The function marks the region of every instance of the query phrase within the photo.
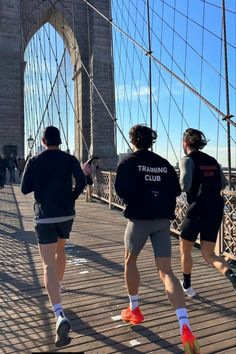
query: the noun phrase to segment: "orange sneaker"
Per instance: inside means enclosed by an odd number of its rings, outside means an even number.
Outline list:
[[[184,325],[182,330],[182,334],[181,338],[184,349],[185,354],[200,354],[200,347],[195,336],[193,335],[191,331],[187,325]]]
[[[131,324],[136,325],[144,321],[144,317],[141,312],[139,308],[140,307],[136,307],[133,311],[130,310],[130,306],[129,305],[126,309],[122,310],[121,315],[122,320],[126,322],[130,322]]]

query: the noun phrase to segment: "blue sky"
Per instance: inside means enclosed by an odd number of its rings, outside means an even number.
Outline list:
[[[212,0],[205,2],[201,0],[150,0],[151,46],[154,58],[160,61],[181,78],[196,88],[201,94],[222,111],[226,113],[225,100],[224,63],[222,45],[221,0]],[[154,148],[156,152],[169,159],[173,166],[182,156],[181,138],[183,130],[190,126],[202,130],[210,141],[204,150],[218,158],[222,165],[227,166],[226,125],[218,115],[214,113],[181,83],[162,68],[153,60],[152,65],[152,90],[153,128],[157,130],[158,139]],[[134,124],[140,123],[149,124],[150,120],[149,109],[148,58],[143,51],[138,48],[125,35],[114,29],[113,34],[113,42],[115,73],[116,99],[116,116],[118,123],[127,139],[129,128]],[[113,0],[113,21],[144,48],[148,47],[146,0],[135,0],[125,1]],[[231,112],[235,117],[236,95],[235,91],[236,81],[236,74],[235,70],[236,54],[235,46],[236,40],[236,1],[226,0],[227,18],[229,79],[231,84],[230,91],[230,102]],[[63,99],[65,94],[61,77],[58,85],[55,89],[55,99],[51,100],[51,109],[54,113],[54,124],[59,124],[58,110],[64,125],[68,118],[69,124],[68,138],[70,150],[73,151],[74,114],[71,105]],[[49,61],[49,45],[45,45],[44,53],[48,68],[42,67],[40,76],[34,55],[30,49],[31,43],[27,50],[26,56],[31,59],[31,68],[28,67],[28,75],[26,87],[29,92],[34,83],[30,76],[34,76],[38,83],[42,79],[47,81],[47,70],[51,69],[52,74],[55,73],[55,63]],[[68,88],[73,99],[73,69],[67,52],[65,63],[65,72]],[[232,166],[236,168],[236,157],[235,150],[236,130],[233,126],[231,130],[232,140]],[[59,59],[63,50],[63,42],[57,35],[51,44],[57,47]],[[118,132],[118,152],[127,152],[127,145]],[[38,121],[42,115],[46,101],[40,87],[42,105],[37,109]],[[45,30],[41,29],[34,39],[34,48],[39,46],[39,38],[45,38]],[[27,136],[33,128],[33,121],[26,130]],[[53,31],[46,25],[47,31],[54,39]],[[60,97],[60,104],[55,104],[58,93]],[[33,95],[37,101],[36,91]],[[41,61],[44,61],[41,53]]]
[[[224,75],[221,42],[214,34],[221,37],[221,13],[220,8],[205,4],[205,11],[203,1],[189,1],[189,10],[187,15],[187,7],[188,1],[169,1],[150,1],[150,11],[152,34],[152,48],[154,56],[183,79],[189,82],[205,97],[225,113],[225,97],[224,82],[216,71]],[[203,103],[168,73],[157,65],[153,63],[153,127],[157,129],[159,138],[155,147],[156,151],[169,159],[174,164],[182,155],[181,142],[182,130],[189,126],[203,130],[210,142],[205,150],[217,157],[223,165],[227,165],[226,156],[226,139],[225,124],[219,125],[217,119]],[[144,73],[139,72],[141,66],[140,61],[148,74],[148,59],[138,50],[134,49],[133,45],[122,39],[116,32],[114,35],[116,62],[123,61],[123,67],[129,68],[122,74],[116,72],[116,85],[124,91],[124,86],[128,87],[128,94],[119,95],[118,106],[121,121],[125,131],[132,121],[148,122],[149,111],[148,107],[149,97],[147,89],[148,84]],[[147,39],[145,39],[146,27],[139,25],[145,23],[145,1],[132,1],[133,6],[132,10],[134,22],[128,19],[128,8],[126,17],[126,7],[125,2],[120,3],[116,2],[115,13],[117,23],[128,32],[140,43],[144,37],[143,45],[147,46]],[[227,13],[228,37],[229,42],[235,44],[235,14]],[[229,61],[229,76],[235,88],[235,48],[230,47],[228,51]],[[138,88],[139,96],[134,85],[130,88],[133,80],[131,67],[135,67],[135,76],[139,78]],[[235,114],[235,90],[231,90],[231,113]],[[134,60],[130,66],[126,64],[125,55],[126,51]],[[127,96],[132,96],[133,103],[130,113],[128,109],[130,98]],[[221,1],[210,1],[219,7]],[[235,141],[235,127],[231,132]],[[178,5],[175,12],[173,8],[175,3]],[[236,5],[231,3],[234,13]],[[203,23],[207,29],[202,30]],[[235,167],[235,150],[233,154]],[[200,60],[202,55],[205,61]],[[189,17],[188,22],[185,15]]]

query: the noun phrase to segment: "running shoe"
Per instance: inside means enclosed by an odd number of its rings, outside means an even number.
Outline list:
[[[195,296],[196,296],[196,294],[195,290],[191,287],[190,287],[186,289],[185,289],[183,285],[184,281],[182,280],[180,280],[181,285],[184,292],[186,296],[190,297],[191,298]]]
[[[141,312],[139,308],[140,307],[136,307],[132,312],[129,305],[126,309],[122,310],[121,315],[122,320],[126,322],[130,322],[131,324],[136,325],[144,321],[144,317]]]
[[[61,347],[67,345],[71,342],[71,339],[68,335],[70,331],[70,323],[68,319],[62,315],[62,316],[60,315],[57,320],[56,327],[56,338],[55,343],[56,347]]]
[[[181,340],[183,345],[185,354],[200,354],[200,347],[196,338],[192,333],[188,326],[187,325],[183,325]]]

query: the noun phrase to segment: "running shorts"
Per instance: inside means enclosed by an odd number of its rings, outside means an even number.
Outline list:
[[[195,242],[200,233],[200,241],[216,242],[219,229],[222,221],[224,204],[223,206],[223,198],[221,202],[219,199],[219,203],[208,205],[208,211],[206,206],[202,208],[196,212],[194,212],[194,208],[191,209],[191,205],[189,208],[181,226],[181,232],[180,234],[181,238],[191,242]]]
[[[35,232],[37,240],[39,244],[45,244],[56,243],[58,240],[58,238],[63,239],[69,239],[70,234],[72,227],[74,219],[73,219],[63,222],[54,223],[46,224],[35,224]]]
[[[138,255],[144,246],[148,238],[150,237],[155,257],[171,257],[171,247],[170,224],[170,219],[159,219],[147,220],[129,219],[125,232],[124,239],[125,247],[127,251],[136,256]]]

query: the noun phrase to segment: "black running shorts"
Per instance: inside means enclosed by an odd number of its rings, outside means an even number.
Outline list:
[[[93,185],[93,181],[91,177],[90,176],[86,176],[86,179],[87,185]]]
[[[56,243],[58,240],[58,238],[63,239],[69,239],[70,234],[72,227],[74,219],[73,219],[63,222],[54,223],[46,224],[35,224],[35,232],[37,240],[39,244],[47,244]]]
[[[184,239],[188,241],[195,242],[200,233],[200,240],[202,240],[216,243],[218,233],[222,220],[223,212],[223,208],[217,208],[207,215],[201,215],[187,216],[185,217],[181,226],[181,231],[180,235],[182,239]]]

